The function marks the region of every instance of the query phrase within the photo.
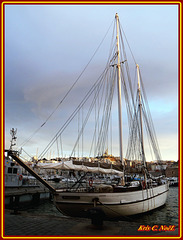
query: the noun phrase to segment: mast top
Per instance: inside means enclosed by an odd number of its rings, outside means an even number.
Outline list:
[[[118,13],[116,13],[115,16],[116,19],[119,19]]]

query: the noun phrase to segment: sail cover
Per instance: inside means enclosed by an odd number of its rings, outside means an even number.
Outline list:
[[[64,161],[60,163],[39,163],[37,166],[41,168],[48,169],[52,169],[69,170],[80,171],[97,173],[110,174],[115,174],[121,176],[123,176],[122,166],[114,165],[113,164],[99,163],[84,162],[78,161]]]

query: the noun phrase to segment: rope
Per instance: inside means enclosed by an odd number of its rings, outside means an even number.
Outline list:
[[[22,147],[21,150],[31,158],[32,158],[32,156],[26,152]]]
[[[121,25],[122,24],[118,24],[120,25],[119,31],[120,29],[120,33],[122,36],[121,31],[122,28],[122,31],[128,46],[133,59],[136,66],[136,61],[130,46],[128,42],[127,38],[123,29]]]
[[[131,221],[133,220],[131,218],[124,215],[122,217],[119,213],[119,212],[116,211],[107,206],[100,201],[98,200],[99,203],[106,208],[110,210],[119,216],[126,219],[126,220]]]

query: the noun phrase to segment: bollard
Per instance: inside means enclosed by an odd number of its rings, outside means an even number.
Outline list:
[[[91,219],[91,223],[96,227],[98,228],[102,228],[103,224],[104,216],[105,218],[105,213],[103,211],[100,207],[94,207],[89,210],[89,214]]]

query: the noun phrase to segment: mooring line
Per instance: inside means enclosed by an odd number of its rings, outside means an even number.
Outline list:
[[[122,216],[117,212],[104,204],[100,201],[98,200],[99,203],[103,206],[110,210],[121,217],[127,219],[128,221],[132,221],[132,219],[131,218],[126,216]]]

